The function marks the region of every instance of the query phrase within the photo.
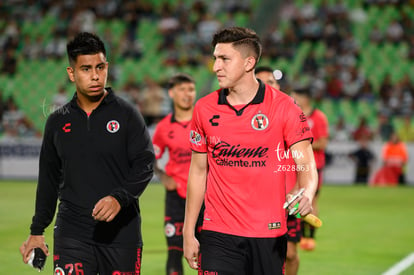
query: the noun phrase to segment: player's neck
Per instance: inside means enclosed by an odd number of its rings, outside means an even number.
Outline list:
[[[256,79],[251,79],[253,80],[246,81],[228,89],[229,93],[227,97],[228,102],[232,105],[244,105],[249,103],[253,100],[257,93],[259,86],[259,84]]]
[[[187,109],[185,109],[174,107],[174,116],[177,121],[190,121],[192,118],[193,108]]]
[[[304,106],[303,109],[303,113],[306,115],[304,116],[309,116],[311,115],[313,111],[313,107],[310,105],[308,106]]]
[[[83,96],[79,93],[78,92],[77,102],[78,106],[86,113],[88,114],[92,113],[92,111],[96,109],[105,97],[107,95],[107,91],[105,90],[102,96],[99,100],[95,101],[91,100],[88,98],[84,96]]]

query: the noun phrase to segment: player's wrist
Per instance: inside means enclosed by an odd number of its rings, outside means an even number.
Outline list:
[[[183,230],[183,237],[188,238],[196,237],[195,236],[195,226],[188,226],[184,225]]]

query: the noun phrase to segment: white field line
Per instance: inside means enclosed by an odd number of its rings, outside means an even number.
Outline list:
[[[403,259],[397,263],[381,275],[398,275],[402,272],[407,269],[412,265],[414,264],[414,252],[413,252]]]

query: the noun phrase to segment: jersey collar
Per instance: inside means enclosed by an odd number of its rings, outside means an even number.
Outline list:
[[[191,120],[186,123],[183,123],[179,121],[175,118],[175,113],[174,110],[171,114],[170,122],[172,123],[176,123],[184,127],[185,129],[188,126],[191,121]]]
[[[255,96],[251,102],[247,104],[258,104],[262,103],[264,99],[265,89],[265,85],[262,81],[258,79],[259,83],[259,87],[257,92]],[[227,96],[229,92],[227,88],[225,89],[221,89],[219,93],[219,95],[218,104],[221,105],[225,104],[230,105],[227,100]]]
[[[259,104],[263,102],[264,100],[265,90],[266,86],[265,85],[261,80],[257,79],[259,83],[259,87],[255,96],[251,102],[245,105],[242,109],[238,110],[237,110],[230,104],[229,103],[227,99],[227,96],[229,92],[227,88],[225,89],[221,89],[219,92],[218,104],[221,105],[227,105],[229,106],[237,112],[235,113],[239,116],[241,115],[246,107],[252,104]]]

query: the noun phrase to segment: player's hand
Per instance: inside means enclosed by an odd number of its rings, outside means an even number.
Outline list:
[[[312,200],[309,195],[305,192],[304,193],[302,196],[300,196],[298,201],[299,203],[297,211],[294,213],[296,214],[298,213],[303,217],[313,212],[312,204]]]
[[[286,202],[288,211],[290,215],[295,215],[298,213],[303,217],[312,212],[312,200],[310,195],[305,191],[293,194],[290,193],[286,195]],[[293,200],[291,200],[295,197],[297,197]]]
[[[100,200],[96,203],[92,213],[93,218],[96,220],[101,221],[110,222],[114,219],[121,209],[121,207],[119,203],[114,197],[110,196],[106,196]]]
[[[177,184],[173,178],[165,174],[164,173],[161,177],[161,181],[164,186],[165,186],[166,190],[170,191],[178,189],[177,188]]]
[[[183,246],[184,250],[184,255],[191,269],[198,269],[198,264],[199,246],[200,246],[198,241],[194,236],[186,237],[184,236]]]
[[[49,256],[49,251],[47,245],[46,247],[45,239],[43,235],[30,235],[27,240],[23,242],[19,249],[23,259],[23,263],[27,264],[30,258],[31,251],[35,248],[41,248],[46,255],[47,256]]]

